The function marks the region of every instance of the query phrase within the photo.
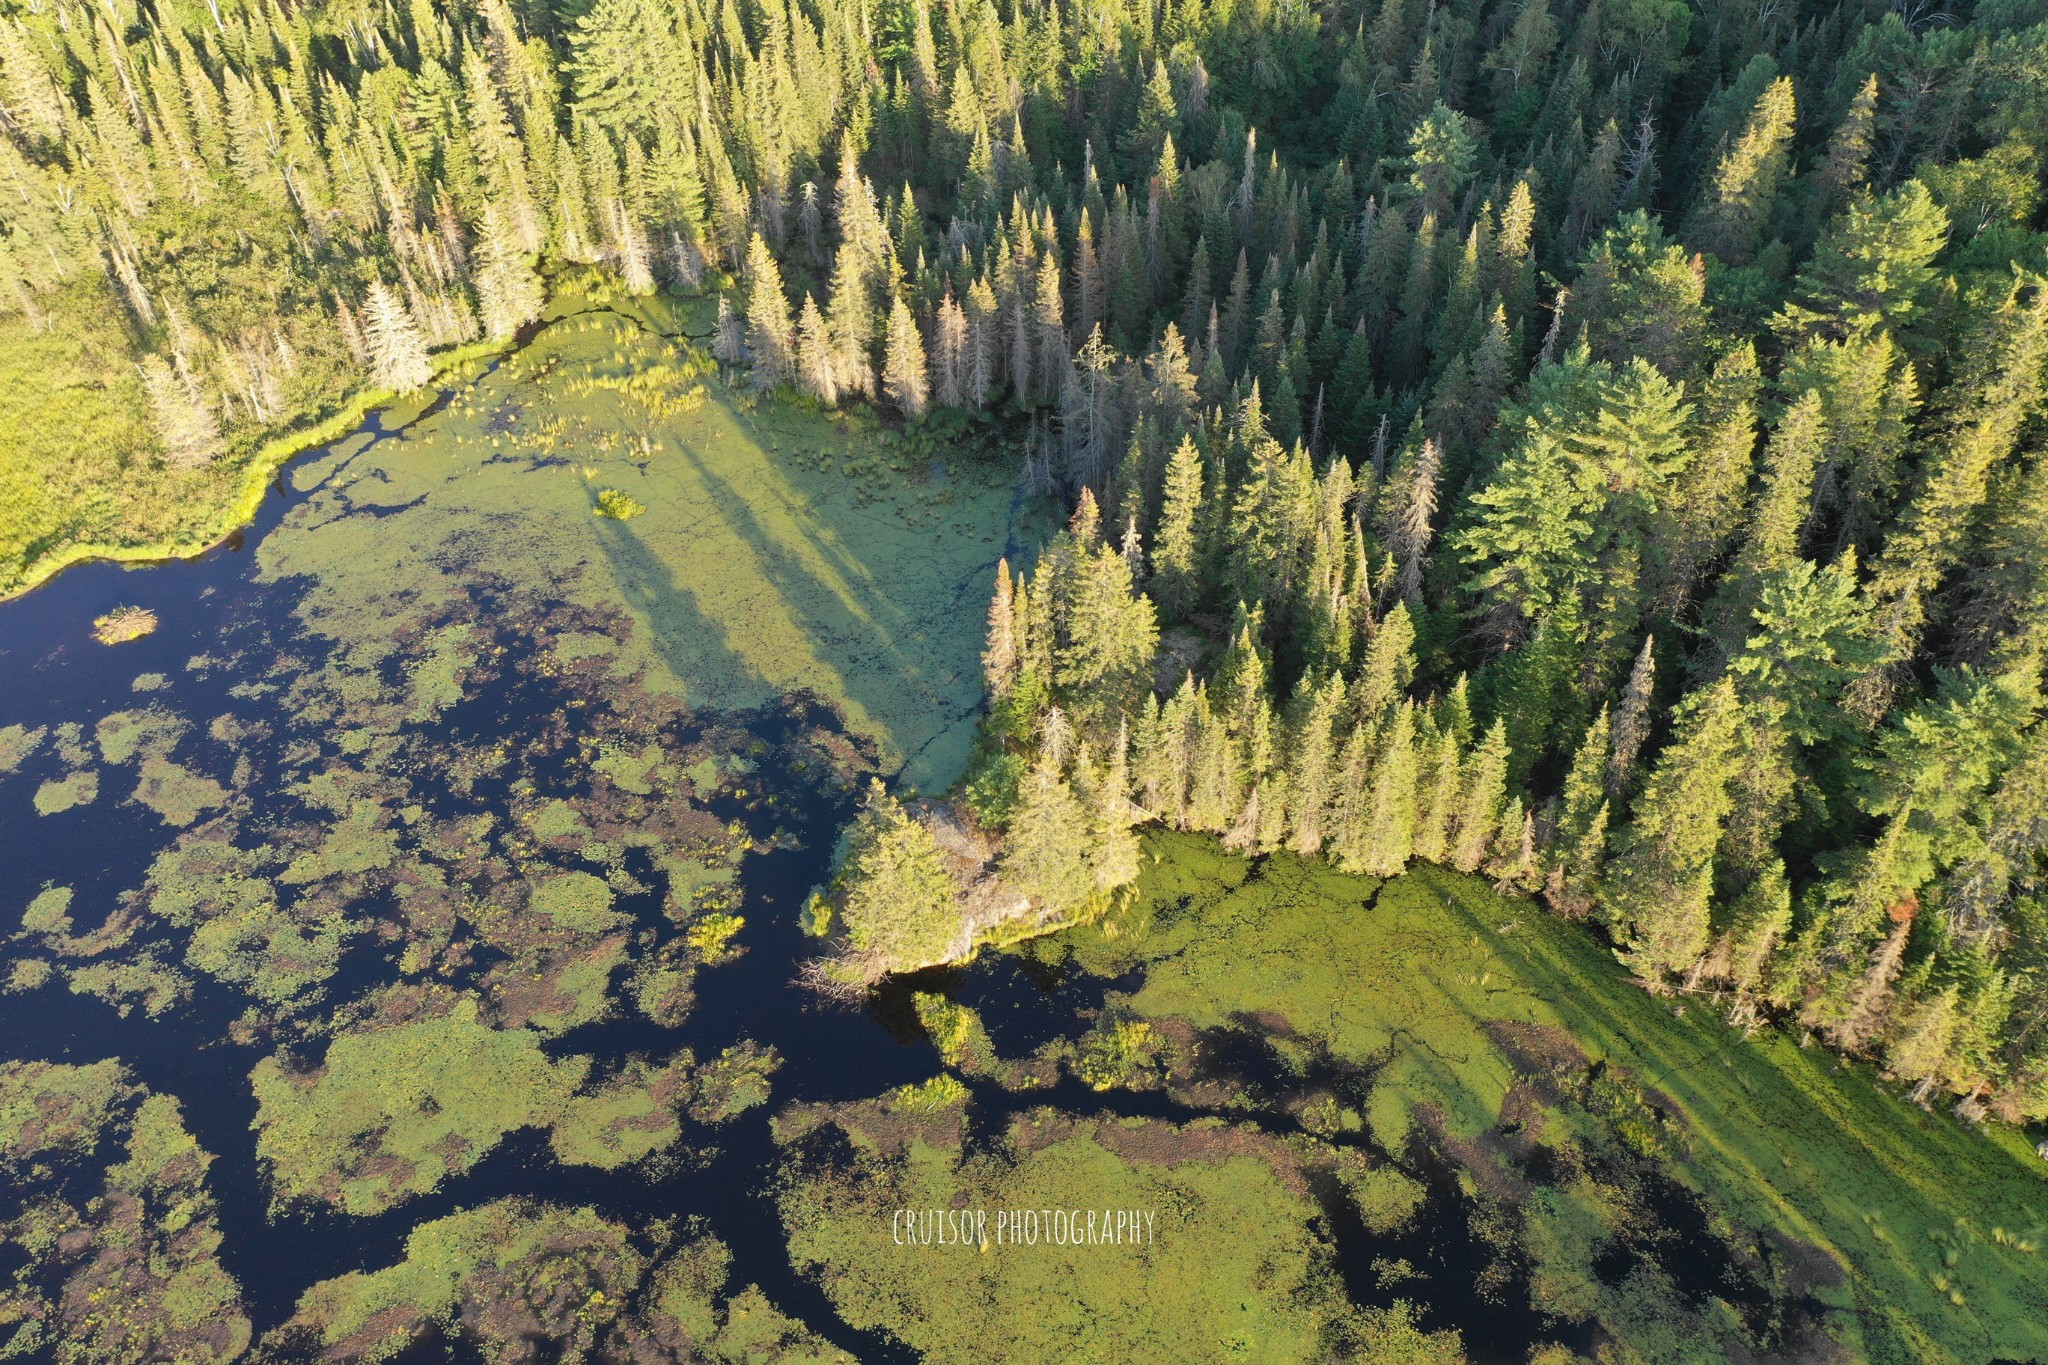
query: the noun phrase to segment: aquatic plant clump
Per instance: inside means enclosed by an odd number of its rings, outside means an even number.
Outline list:
[[[1014,1162],[979,1160],[913,1140],[898,1156],[876,1152],[847,1157],[836,1125],[815,1129],[796,1140],[780,1202],[793,1258],[817,1277],[841,1314],[856,1327],[885,1331],[931,1362],[985,1361],[992,1341],[1016,1360],[1097,1359],[1166,1364],[1194,1359],[1319,1362],[1348,1340],[1369,1360],[1391,1326],[1355,1314],[1331,1269],[1328,1250],[1311,1231],[1318,1210],[1306,1191],[1259,1157],[1141,1125],[1078,1123],[1045,1110],[1011,1129]],[[984,1220],[966,1246],[905,1245],[900,1214],[892,1233],[892,1210],[983,1210]],[[1116,1210],[1152,1215],[1116,1244],[1089,1244],[1086,1215]],[[1459,1361],[1456,1334],[1416,1334],[1433,1352],[1414,1359]],[[1041,1220],[1027,1242],[1020,1215],[1027,1210]],[[1015,1211],[1018,1229],[995,1216]]]
[[[597,493],[594,511],[596,515],[614,520],[623,521],[642,515],[647,510],[645,505],[630,495],[616,489],[606,488]]]
[[[133,605],[118,607],[96,618],[93,623],[94,638],[101,644],[113,645],[141,638],[154,632],[158,626],[158,617],[154,611]]]
[[[0,1294],[0,1322],[7,1324],[5,1355],[48,1358],[64,1365],[135,1365],[172,1359],[196,1365],[224,1365],[243,1356],[253,1333],[236,1280],[220,1265],[217,1208],[206,1179],[213,1159],[187,1132],[178,1101],[135,1084],[118,1060],[82,1066],[0,1061],[0,1233],[14,1275]]]

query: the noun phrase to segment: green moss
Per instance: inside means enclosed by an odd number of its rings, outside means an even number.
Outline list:
[[[445,1176],[466,1171],[514,1129],[551,1124],[589,1066],[585,1057],[552,1062],[540,1051],[538,1035],[523,1029],[498,1031],[478,1022],[475,1002],[464,999],[445,1016],[373,1031],[348,1032],[331,1043],[321,1068],[296,1075],[277,1057],[263,1059],[250,1075],[257,1102],[258,1150],[282,1199],[328,1201],[353,1214],[374,1214],[436,1187]]]
[[[71,564],[89,560],[148,561],[199,554],[249,520],[271,491],[277,469],[297,452],[344,436],[393,396],[375,390],[347,396],[341,386],[353,376],[329,369],[313,390],[301,390],[302,407],[282,415],[264,431],[239,438],[228,455],[197,471],[172,469],[158,462],[123,308],[97,276],[71,284],[47,306],[52,326],[40,326],[18,313],[0,318],[0,388],[21,398],[0,411],[0,499],[0,597],[21,593]],[[445,373],[501,347],[488,341],[451,349],[434,357]]]
[[[554,1360],[694,1360],[716,1365],[851,1365],[851,1358],[819,1339],[750,1286],[723,1301],[731,1257],[722,1243],[704,1236],[671,1249],[652,1268],[624,1227],[586,1207],[564,1208],[508,1198],[421,1224],[408,1236],[402,1261],[322,1282],[303,1294],[292,1320],[266,1341],[272,1357],[374,1361],[400,1354],[434,1323],[493,1365],[532,1360],[539,1346]]]
[[[64,778],[42,782],[34,794],[33,803],[39,815],[47,816],[61,813],[76,807],[90,804],[98,797],[99,775],[95,768],[68,773]]]

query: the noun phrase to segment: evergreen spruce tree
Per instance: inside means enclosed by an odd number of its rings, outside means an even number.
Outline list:
[[[846,857],[833,886],[852,950],[870,963],[870,977],[942,961],[966,952],[968,929],[958,907],[956,888],[932,832],[873,780],[862,811],[848,833]]]
[[[1371,792],[1357,870],[1373,876],[1392,877],[1404,870],[1413,851],[1416,802],[1415,708],[1412,702],[1403,701],[1395,710],[1376,747],[1371,773]]]
[[[885,340],[884,391],[889,399],[905,417],[914,420],[923,417],[929,402],[929,387],[925,352],[917,325],[904,301],[899,297],[893,301]]]
[[[817,305],[815,296],[807,293],[797,322],[795,342],[796,377],[801,391],[828,405],[836,403],[838,394],[833,348],[823,314]]]
[[[1593,907],[1595,891],[1604,860],[1610,805],[1605,785],[1611,751],[1611,727],[1608,708],[1604,705],[1582,740],[1566,777],[1556,829],[1546,859],[1544,897],[1554,910],[1574,918],[1584,917]]]
[[[428,359],[426,341],[405,300],[380,281],[372,281],[365,295],[364,328],[372,358],[373,377],[378,386],[399,392],[409,392],[425,386],[433,377],[433,367]]]
[[[145,354],[138,367],[152,411],[158,441],[165,463],[173,469],[192,470],[206,466],[223,452],[218,421],[187,379],[160,356]]]
[[[1615,712],[1612,730],[1613,746],[1607,771],[1606,785],[1609,796],[1618,799],[1625,797],[1630,788],[1636,760],[1648,735],[1656,666],[1653,637],[1647,637],[1633,665]]]
[[[1617,844],[1604,884],[1605,911],[1631,969],[1652,983],[1690,968],[1708,947],[1715,856],[1729,812],[1738,751],[1740,709],[1732,682],[1724,679],[1683,706],[1674,737],[1649,777]]]
[[[1462,872],[1475,873],[1484,862],[1496,834],[1500,813],[1505,800],[1509,755],[1506,725],[1497,719],[1477,748],[1465,760],[1457,801],[1455,823],[1451,831],[1448,854],[1450,865]]]
[[[793,374],[796,359],[789,305],[779,266],[758,231],[752,237],[747,254],[747,345],[752,360],[754,385],[764,389],[778,385]]]
[[[545,300],[545,288],[528,260],[517,227],[493,205],[485,205],[477,249],[476,283],[485,335],[497,339],[507,339],[539,315]]]
[[[1795,114],[1793,83],[1789,76],[1780,76],[1759,97],[1747,121],[1714,167],[1707,190],[1686,232],[1687,239],[1702,250],[1712,251],[1733,264],[1745,264],[1756,251],[1788,169]]]

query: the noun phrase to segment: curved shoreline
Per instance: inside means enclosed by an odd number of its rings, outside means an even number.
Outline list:
[[[143,566],[196,559],[220,547],[253,522],[281,470],[296,458],[346,437],[373,413],[393,406],[407,396],[385,388],[360,391],[331,415],[267,441],[246,458],[239,489],[219,516],[209,520],[204,531],[176,538],[130,545],[75,540],[26,564],[19,583],[0,593],[0,604],[17,599],[42,586],[69,567],[87,563],[109,562]],[[466,343],[435,356],[436,373],[422,393],[441,390],[461,366],[517,349],[523,338]]]

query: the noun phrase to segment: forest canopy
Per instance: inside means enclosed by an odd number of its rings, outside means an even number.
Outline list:
[[[946,412],[1010,435],[1036,485],[1075,499],[1072,528],[997,590],[978,813],[1027,836],[1005,856],[1018,885],[1102,884],[1118,863],[1036,866],[1031,847],[1083,853],[1058,831],[1091,828],[1123,849],[1137,817],[1389,875],[1418,858],[1488,875],[1596,923],[1647,985],[1720,996],[1743,1020],[1782,1019],[1974,1113],[2048,1114],[2048,968],[2041,885],[2048,769],[2040,669],[2048,621],[2048,481],[2040,467],[2048,306],[2040,160],[2048,133],[2048,14],[2037,0],[1944,5],[1568,0],[949,4],[670,0],[409,4],[0,0],[0,348],[31,434],[86,413],[76,448],[21,436],[0,531],[9,577],[66,544],[182,506],[282,428],[364,392],[419,389],[445,349],[513,336],[541,312],[549,269],[600,264],[629,291],[716,289],[715,353],[735,377],[817,403],[873,402],[912,424]]]

